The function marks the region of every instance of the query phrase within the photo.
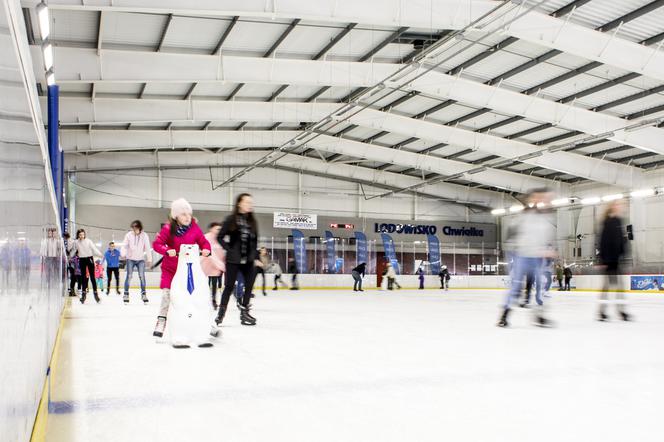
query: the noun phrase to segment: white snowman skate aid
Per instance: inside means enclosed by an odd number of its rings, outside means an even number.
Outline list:
[[[168,327],[173,347],[178,348],[188,348],[194,345],[201,347],[211,347],[209,328],[213,313],[209,304],[209,294],[208,279],[200,266],[200,253],[198,245],[181,245],[179,253],[178,267],[171,284],[171,296],[168,317]]]

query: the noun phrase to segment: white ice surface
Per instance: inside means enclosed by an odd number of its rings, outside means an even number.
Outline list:
[[[530,311],[515,310],[512,329],[497,329],[498,306],[505,294],[501,291],[463,291],[443,293],[431,290],[355,294],[338,291],[283,291],[254,299],[257,327],[240,326],[237,309],[231,303],[221,337],[214,348],[177,350],[151,337],[160,293],[152,292],[150,306],[143,306],[135,295],[129,307],[122,305],[121,296],[104,297],[101,305],[74,303],[65,324],[48,425],[48,442],[159,441],[400,441],[640,441],[664,441],[662,421],[664,390],[664,296],[655,294],[628,295],[636,322],[626,323],[613,319],[608,324],[595,321],[595,293],[555,294],[548,312],[557,325],[555,329],[540,329],[530,325]]]

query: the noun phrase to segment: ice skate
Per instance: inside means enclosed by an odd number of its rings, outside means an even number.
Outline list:
[[[604,313],[605,312],[599,312],[598,319],[598,321],[602,322],[606,322],[609,320],[609,316]]]
[[[505,309],[502,315],[497,324],[498,327],[502,327],[504,328],[509,326],[509,325],[508,321],[507,321],[510,310],[509,309]]]
[[[80,300],[81,304],[84,304],[86,300],[87,296],[87,292],[83,291],[81,295]]]
[[[209,342],[205,342],[198,345],[199,348],[208,348],[213,347],[213,343]]]
[[[100,303],[101,301],[101,300],[97,292],[94,292],[94,298],[97,303]]]
[[[221,329],[220,328],[222,324],[225,314],[225,308],[224,308],[220,306],[218,315],[217,315],[211,328],[210,335],[213,337],[219,337],[221,333]]]
[[[124,304],[128,304],[129,302],[129,293],[127,292],[125,292],[123,296],[123,300]]]
[[[553,326],[553,322],[545,317],[540,313],[535,316],[535,325],[539,327],[548,328],[554,327]]]
[[[165,330],[167,318],[164,316],[158,316],[158,317],[154,332],[153,331],[153,336],[161,338],[163,335]]]
[[[245,307],[241,305],[241,315],[240,313],[241,324],[251,326],[256,325],[256,319],[252,316],[249,314],[250,310],[249,306]]]
[[[620,311],[619,314],[621,319],[624,321],[628,322],[633,320],[633,317],[629,314],[624,311]]]
[[[146,293],[142,293],[141,297],[144,304],[145,305],[147,305],[149,301],[147,297]]]
[[[173,348],[178,349],[186,349],[190,348],[190,345],[183,343],[173,343],[172,346]]]

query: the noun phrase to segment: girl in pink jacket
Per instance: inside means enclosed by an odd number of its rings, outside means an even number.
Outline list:
[[[159,314],[153,336],[162,337],[165,329],[168,310],[170,302],[170,289],[172,280],[177,270],[178,260],[177,254],[182,244],[198,244],[203,256],[209,256],[211,247],[208,241],[192,216],[192,207],[185,199],[181,198],[172,202],[169,219],[170,223],[164,226],[157,235],[153,244],[153,250],[164,257],[161,266],[162,271],[160,285],[163,295]]]
[[[225,251],[219,242],[217,238],[221,229],[221,224],[213,221],[208,227],[208,231],[205,236],[211,246],[211,255],[207,258],[201,258],[201,266],[204,272],[209,277],[209,284],[211,291],[212,305],[215,310],[219,307],[216,298],[217,288],[221,289],[222,278],[226,268],[225,263]]]

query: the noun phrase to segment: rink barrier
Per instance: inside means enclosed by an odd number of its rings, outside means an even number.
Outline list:
[[[509,283],[509,277],[504,275],[475,275],[469,276],[453,275],[449,285],[450,289],[459,290],[484,290],[488,289],[501,290],[506,290]],[[352,291],[353,280],[351,275],[323,274],[300,274],[298,279],[301,290],[347,290]],[[602,290],[604,279],[604,275],[579,275],[572,278],[572,290],[593,292]],[[411,290],[419,287],[418,275],[400,275],[396,279],[403,288]],[[650,290],[629,290],[631,275],[621,275],[621,286],[625,288],[617,291],[635,293],[664,293],[664,291]],[[147,288],[154,290],[159,290],[160,272],[146,272],[146,278]],[[440,279],[435,275],[425,275],[425,290],[440,290]],[[376,275],[366,275],[363,284],[363,289],[376,290]],[[130,289],[135,290],[139,289],[138,277],[134,276]],[[271,292],[273,274],[268,274],[266,288]],[[290,286],[290,274],[283,274],[282,280]],[[260,285],[255,285],[254,291],[260,294]],[[119,280],[124,283],[124,272]],[[557,290],[557,285],[554,281],[553,290]],[[289,289],[280,287],[279,291]],[[257,281],[261,282],[260,276]]]
[[[57,371],[58,352],[59,352],[62,331],[64,327],[66,313],[70,307],[72,298],[67,297],[61,313],[58,329],[53,349],[46,372],[46,376],[31,435],[30,442],[45,442],[47,433],[47,425],[49,410],[49,406],[51,402],[51,386],[54,376]]]

